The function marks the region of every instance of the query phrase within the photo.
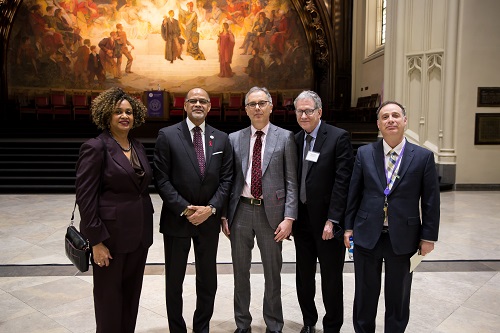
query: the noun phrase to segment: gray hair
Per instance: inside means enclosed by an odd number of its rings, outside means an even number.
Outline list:
[[[272,97],[267,88],[254,86],[255,87],[250,88],[250,89],[245,96],[245,106],[248,102],[248,96],[253,93],[258,92],[263,92],[267,95],[268,99],[272,106]]]
[[[319,109],[322,108],[322,104],[321,99],[316,92],[308,90],[304,90],[306,91],[303,91],[298,95],[294,101],[294,106],[296,109],[296,105],[299,100],[307,99],[311,99],[314,101],[314,105],[315,109]]]

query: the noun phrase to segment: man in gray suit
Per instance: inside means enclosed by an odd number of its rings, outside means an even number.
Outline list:
[[[222,219],[223,232],[230,238],[231,242],[234,277],[234,310],[237,329],[235,333],[250,333],[252,317],[249,310],[250,300],[250,279],[251,253],[254,246],[254,235],[260,250],[265,280],[265,286],[263,310],[264,319],[267,327],[266,332],[281,332],[284,324],[281,299],[281,293],[282,241],[288,238],[292,230],[292,223],[297,217],[298,192],[297,179],[297,152],[293,133],[271,124],[269,120],[273,105],[271,96],[266,88],[252,87],[245,97],[245,108],[252,126],[228,135],[234,156],[233,185],[226,213]]]

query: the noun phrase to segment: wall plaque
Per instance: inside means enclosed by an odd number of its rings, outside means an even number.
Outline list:
[[[474,145],[500,145],[500,113],[476,113],[475,126],[475,134]]]
[[[477,102],[477,106],[480,107],[500,107],[500,87],[478,87]]]

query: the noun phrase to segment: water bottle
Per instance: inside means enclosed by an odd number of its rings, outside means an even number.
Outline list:
[[[354,245],[353,238],[351,235],[349,238],[349,242],[350,246],[348,250],[348,256],[350,260],[353,260]]]

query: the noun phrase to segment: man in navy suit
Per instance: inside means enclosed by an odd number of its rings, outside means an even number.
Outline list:
[[[164,238],[166,291],[166,305],[170,332],[177,333],[186,332],[186,324],[182,315],[183,306],[182,289],[187,263],[192,240],[195,254],[197,303],[193,318],[193,333],[208,333],[210,320],[212,316],[217,285],[216,258],[220,228],[221,210],[230,190],[232,181],[232,150],[226,134],[206,124],[205,120],[210,108],[210,99],[208,93],[200,88],[194,88],[187,93],[184,106],[188,118],[174,125],[161,129],[157,139],[154,156],[154,177],[156,186],[163,201],[160,223],[160,230]]]
[[[322,112],[321,98],[314,91],[303,91],[294,101],[297,120],[302,129],[295,137],[299,159],[298,167],[299,191],[300,195],[298,219],[293,225],[293,232],[296,251],[296,289],[304,325],[300,333],[314,333],[318,315],[314,300],[316,284],[315,280],[317,260],[320,264],[322,297],[326,312],[323,318],[323,333],[338,333],[343,323],[343,279],[342,275],[345,256],[345,250],[343,242],[343,228],[349,183],[353,166],[353,152],[349,133],[339,128],[332,126],[321,120]]]
[[[409,320],[411,282],[410,257],[418,250],[424,256],[434,250],[434,243],[438,238],[440,211],[440,198],[438,177],[432,152],[409,142],[404,138],[404,132],[407,121],[406,112],[403,106],[396,102],[386,101],[377,109],[377,124],[384,140],[358,148],[350,185],[346,215],[344,240],[345,246],[349,248],[349,236],[354,238],[355,293],[353,315],[354,330],[358,333],[375,332],[375,325],[378,301],[381,285],[382,262],[385,261],[385,322],[384,329],[386,333],[397,333],[404,332]]]

